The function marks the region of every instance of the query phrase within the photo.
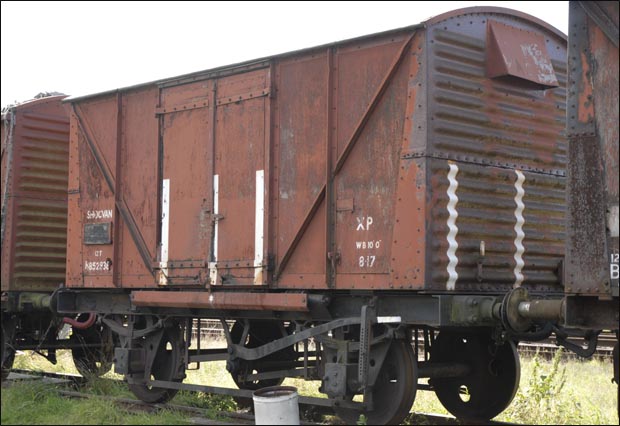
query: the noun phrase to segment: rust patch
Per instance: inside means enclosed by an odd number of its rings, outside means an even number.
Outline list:
[[[579,105],[578,110],[578,121],[582,123],[590,123],[594,116],[594,104],[592,101],[592,84],[590,78],[590,73],[589,60],[586,54],[580,51],[582,70],[581,76],[582,81],[581,86],[582,90],[580,92],[578,101]]]
[[[510,76],[515,77],[531,82],[546,88],[558,87],[558,81],[552,64],[546,48],[544,37],[539,33],[535,33],[522,28],[518,28],[495,21],[489,19],[488,24],[487,57],[487,73],[490,78]]]
[[[134,291],[131,295],[132,303],[137,306],[154,307],[166,307],[208,309],[266,310],[308,312],[307,294],[285,294],[263,293],[233,292],[192,292],[188,291],[174,292]]]

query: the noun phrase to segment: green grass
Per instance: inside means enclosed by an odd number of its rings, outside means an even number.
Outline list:
[[[107,401],[95,398],[91,399],[67,399],[57,394],[55,387],[38,382],[25,382],[2,390],[1,424],[50,424],[54,425],[77,424],[133,424],[137,425],[158,424],[189,424],[189,415],[166,410],[154,413],[137,413],[128,411]]]
[[[529,356],[521,358],[521,380],[519,390],[511,405],[495,420],[531,424],[618,424],[616,409],[617,386],[611,382],[612,361],[591,360],[581,361],[558,354],[552,361]],[[195,414],[163,410],[156,413],[140,413],[132,412],[106,401],[95,399],[85,400],[67,399],[57,395],[53,387],[34,382],[23,382],[2,390],[1,424],[187,424]],[[216,418],[216,412],[237,409],[237,405],[231,397],[184,392],[180,392],[171,403],[208,409],[209,417]],[[234,387],[234,382],[226,370],[224,362],[203,363],[201,369],[189,371],[185,382],[213,386]],[[76,373],[69,351],[60,351],[58,366],[53,366],[41,357],[28,353],[17,355],[14,368],[34,369]],[[102,380],[95,380],[84,391],[102,395],[134,398],[124,383]],[[448,414],[432,392],[418,391],[412,412]],[[301,379],[287,379],[283,384],[297,387],[300,394],[325,397],[317,391],[320,383]],[[103,376],[109,378],[121,378],[111,372]],[[410,416],[407,423],[420,420]]]

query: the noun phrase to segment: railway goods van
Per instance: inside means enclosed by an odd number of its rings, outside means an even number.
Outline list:
[[[569,38],[543,21],[510,9],[479,7],[457,10],[409,27],[64,101],[69,113],[66,260],[65,280],[53,295],[53,310],[83,323],[87,315],[114,335],[114,364],[136,396],[149,403],[170,400],[178,390],[201,387],[182,383],[188,368],[222,359],[242,395],[260,388],[279,385],[288,376],[318,381],[337,415],[353,425],[363,413],[371,424],[399,423],[409,413],[418,389],[432,390],[447,410],[462,420],[487,421],[508,407],[519,386],[520,372],[516,343],[555,337],[557,343],[585,357],[593,355],[600,330],[618,331],[618,2],[571,2]],[[203,319],[221,320],[228,347],[206,348],[190,337]],[[618,344],[613,361],[618,382]],[[583,338],[581,346],[568,338]]]

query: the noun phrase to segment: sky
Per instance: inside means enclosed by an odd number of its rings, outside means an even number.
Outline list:
[[[568,1],[481,1],[277,2],[29,2],[1,1],[1,107],[31,99],[38,93],[55,91],[74,96],[82,96],[267,56],[416,24],[438,14],[463,7],[482,6],[506,7],[530,14],[549,23],[566,34],[568,23]]]

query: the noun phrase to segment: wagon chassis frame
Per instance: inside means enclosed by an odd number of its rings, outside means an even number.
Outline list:
[[[588,345],[584,348],[566,341],[566,336],[580,334],[562,327],[568,302],[559,295],[554,299],[531,299],[524,289],[516,289],[506,295],[409,295],[365,292],[344,294],[305,294],[308,309],[304,311],[264,310],[251,306],[241,309],[180,308],[167,306],[136,306],[131,293],[119,291],[112,293],[93,290],[62,289],[57,294],[58,312],[78,312],[93,311],[103,315],[103,322],[124,339],[123,347],[116,349],[117,371],[128,375],[128,381],[158,388],[215,391],[210,387],[200,387],[151,378],[149,368],[133,377],[130,365],[152,361],[154,355],[147,350],[132,348],[131,340],[157,334],[171,320],[184,324],[186,335],[191,337],[192,320],[196,318],[220,319],[227,341],[227,349],[190,350],[190,338],[185,343],[184,369],[188,368],[190,364],[220,360],[258,361],[279,351],[303,343],[303,352],[295,351],[296,358],[273,369],[248,374],[244,379],[253,381],[292,377],[323,380],[324,389],[333,400],[332,406],[359,409],[374,409],[370,392],[377,378],[387,351],[393,340],[411,337],[407,329],[414,328],[471,331],[486,330],[499,344],[512,339],[541,340],[556,332],[558,344],[582,356],[590,356],[596,347],[598,332],[581,331]],[[242,343],[248,335],[251,320],[289,321],[297,326],[297,331],[256,347],[245,347],[234,342],[224,318],[245,322]],[[467,364],[442,365],[425,362],[419,364],[420,377],[463,377],[471,371]],[[118,315],[130,317],[153,317],[150,327],[136,331],[118,323]],[[309,353],[308,339],[313,339],[334,357],[335,362],[319,365],[318,349]],[[345,398],[350,389],[364,390],[364,403],[348,402]],[[355,330],[346,340],[336,330]],[[371,331],[379,325],[382,331],[375,337]],[[614,311],[610,303],[603,312]],[[376,361],[370,364],[371,350]]]

